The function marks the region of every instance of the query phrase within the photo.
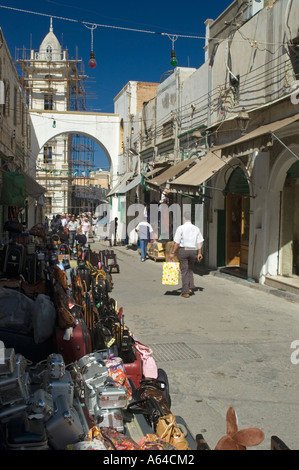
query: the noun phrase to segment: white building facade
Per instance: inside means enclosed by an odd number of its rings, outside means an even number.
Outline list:
[[[139,171],[145,178],[146,183],[141,186],[144,202],[167,200],[168,205],[190,203],[194,214],[200,206],[199,222],[204,233],[206,265],[212,269],[221,268],[258,282],[273,285],[287,277],[293,279],[297,290],[299,269],[298,168],[299,150],[298,131],[299,111],[296,90],[299,69],[298,38],[299,9],[292,0],[270,0],[247,2],[235,0],[216,20],[206,20],[206,48],[205,63],[198,69],[176,67],[171,75],[158,85],[156,95],[142,106],[138,113],[129,117],[124,107],[125,121],[134,122],[134,132],[130,144],[139,154]],[[122,100],[119,95],[116,105]]]

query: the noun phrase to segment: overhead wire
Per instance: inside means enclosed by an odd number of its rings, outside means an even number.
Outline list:
[[[206,37],[197,35],[189,34],[183,34],[167,32],[160,32],[148,30],[144,29],[132,28],[121,26],[111,25],[81,20],[55,15],[29,10],[22,9],[14,7],[4,5],[0,5],[0,8],[16,11],[22,13],[32,14],[65,21],[86,25],[97,27],[119,30],[141,33],[146,34],[166,36],[169,37],[174,36],[180,38],[191,39],[195,39],[206,40]],[[260,41],[261,44],[266,44],[270,45],[277,44],[283,45],[283,42],[277,42],[273,43]],[[216,37],[212,37],[208,40],[226,40],[226,38]]]

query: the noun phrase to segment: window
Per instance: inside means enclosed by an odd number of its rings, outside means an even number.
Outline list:
[[[49,44],[46,49],[47,56],[47,60],[52,60],[52,48]]]
[[[6,80],[4,80],[5,92],[5,98],[4,111],[3,109],[4,116],[8,117],[10,114],[10,86],[8,81]]]
[[[44,109],[47,110],[53,110],[53,96],[50,94],[45,94],[44,97]]]
[[[163,125],[163,137],[169,137],[173,135],[173,132],[174,124],[172,120],[170,121],[169,121],[164,124]]]
[[[46,197],[44,198],[45,200],[45,207],[46,213],[51,214],[52,214],[52,198],[50,197]]]
[[[44,163],[46,163],[47,165],[47,163],[51,164],[52,162],[52,147],[50,146],[45,146],[44,149]]]
[[[21,95],[20,91],[16,86],[14,89],[14,124],[15,126],[21,123]]]

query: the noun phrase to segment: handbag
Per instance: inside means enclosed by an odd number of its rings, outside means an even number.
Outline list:
[[[176,262],[163,262],[163,266],[162,283],[164,285],[177,285],[179,284],[180,276],[180,263]]]
[[[155,399],[151,397],[146,398],[142,399],[131,402],[127,407],[127,411],[131,413],[139,414],[143,414],[147,422],[151,428],[155,431],[158,423],[159,419],[164,416],[163,410],[160,405]]]
[[[143,376],[148,378],[152,378],[156,379],[158,376],[158,371],[156,363],[153,357],[152,356],[152,350],[147,346],[143,344],[135,338],[135,346],[141,356],[143,365]]]
[[[189,446],[187,442],[184,434],[176,422],[175,416],[170,413],[170,414],[164,416],[159,418],[156,428],[156,434],[159,438],[168,442],[172,445],[178,450],[190,450]]]
[[[39,223],[35,225],[30,229],[29,234],[33,236],[39,237],[45,239],[47,236],[46,230],[44,226],[40,223]]]
[[[12,220],[10,220],[5,222],[3,229],[5,231],[16,233],[20,233],[23,231],[23,227],[22,223]]]

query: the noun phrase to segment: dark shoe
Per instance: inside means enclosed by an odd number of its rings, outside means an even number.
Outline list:
[[[188,294],[181,294],[181,296],[185,298],[189,298],[191,296]]]
[[[192,295],[194,294],[194,290],[193,289],[189,289],[189,294]]]

